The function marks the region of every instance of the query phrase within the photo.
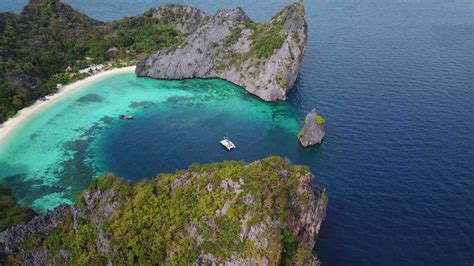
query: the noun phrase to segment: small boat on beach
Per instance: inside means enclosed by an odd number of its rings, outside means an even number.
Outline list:
[[[220,141],[221,145],[222,145],[230,151],[231,150],[236,148],[235,144],[226,137],[225,137]]]
[[[127,115],[123,114],[118,117],[122,120],[129,120],[134,119],[134,116],[132,115]]]

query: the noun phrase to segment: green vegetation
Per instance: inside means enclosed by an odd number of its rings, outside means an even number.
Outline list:
[[[320,200],[325,201],[329,200],[328,199],[327,195],[323,193],[323,194],[320,195]]]
[[[64,236],[66,243],[65,247],[71,252],[72,256],[72,261],[79,265],[102,265],[106,262],[104,257],[97,253],[96,241],[97,237],[97,229],[89,222],[80,225],[75,233],[69,229]]]
[[[27,220],[33,216],[34,212],[26,206],[16,204],[16,202],[12,195],[10,190],[4,187],[0,187],[0,232],[15,224],[17,224]]]
[[[137,55],[141,53],[151,53],[164,48],[169,48],[181,43],[184,39],[184,37],[176,32],[171,25],[158,23],[154,22],[150,13],[146,13],[142,17],[128,18],[113,22],[105,27],[103,28],[105,34],[110,34],[110,32],[115,32],[118,36],[111,39],[107,46],[110,47],[117,47],[122,49],[127,49],[133,55]],[[103,59],[107,59],[106,49],[100,49],[100,55],[104,56]],[[126,56],[121,54],[119,49],[119,56]],[[100,35],[95,37],[100,40]]]
[[[301,39],[298,33],[294,32],[296,33],[293,33],[292,37],[295,42],[299,44],[301,40]]]
[[[252,56],[260,58],[267,58],[273,54],[274,50],[281,48],[287,36],[282,31],[285,20],[281,18],[274,18],[271,22],[264,24],[257,24],[256,29],[252,36],[253,46],[249,52]]]
[[[48,236],[45,242],[46,249],[47,248],[53,255],[57,255],[62,247],[64,243],[63,244],[61,232],[59,229],[55,228],[50,231],[49,230]]]
[[[267,58],[273,54],[275,50],[281,48],[287,36],[283,31],[283,27],[285,23],[286,19],[284,14],[289,13],[296,12],[304,15],[304,10],[302,5],[297,4],[293,4],[288,6],[273,17],[270,22],[263,24],[258,24],[248,19],[245,23],[246,26],[254,31],[253,36],[252,34],[253,45],[250,51],[249,50],[249,55],[254,57],[261,58]],[[299,34],[294,34],[291,37],[299,44],[301,40]],[[305,31],[307,30],[305,27]]]
[[[112,175],[106,175],[93,182],[90,187],[77,198],[75,205],[82,209],[85,205],[85,194],[97,193],[103,197],[95,200],[92,210],[84,217],[78,219],[75,229],[71,213],[57,228],[50,230],[42,240],[35,239],[26,241],[25,247],[34,250],[44,248],[50,251],[51,260],[58,262],[60,258],[58,254],[61,249],[67,250],[71,255],[71,263],[79,265],[102,265],[110,261],[117,265],[130,264],[150,265],[156,263],[167,265],[190,265],[202,254],[212,254],[218,262],[223,262],[234,256],[244,258],[267,258],[272,265],[279,264],[288,265],[297,261],[303,264],[311,260],[311,249],[302,244],[298,236],[293,234],[286,221],[298,218],[300,207],[295,207],[294,202],[300,202],[302,209],[308,203],[306,194],[297,190],[300,183],[298,176],[305,175],[309,172],[308,167],[298,166],[290,166],[280,157],[270,157],[256,163],[248,164],[241,162],[231,161],[203,165],[195,164],[185,171],[179,171],[173,174],[161,174],[153,180],[130,183],[117,178]],[[110,244],[108,253],[101,253],[97,243],[99,234],[106,236]],[[112,204],[117,207],[110,218],[98,223],[99,217],[104,217],[105,204]],[[248,237],[241,238],[242,232],[249,232],[251,227],[259,228],[257,240],[252,240]],[[268,246],[260,246],[264,238],[268,242]]]
[[[295,253],[297,248],[297,240],[294,236],[288,229],[284,229],[282,234],[283,238],[282,240],[283,244],[281,259],[281,265],[291,265],[291,259],[294,258]]]
[[[274,16],[270,22],[264,24],[260,24],[248,19],[231,29],[230,33],[224,40],[224,47],[227,51],[229,56],[225,59],[229,61],[229,65],[233,65],[239,70],[241,70],[241,63],[250,58],[254,58],[261,59],[270,57],[276,49],[281,48],[287,36],[282,29],[286,19],[279,16]],[[231,46],[236,43],[242,34],[242,27],[243,27],[253,30],[253,33],[251,37],[252,45],[249,51],[245,53],[238,53],[230,50]],[[287,81],[283,78],[280,82],[280,85],[285,88]],[[225,64],[223,65],[218,65],[219,69],[220,70],[224,69],[229,66]]]
[[[297,135],[298,137],[299,138],[303,138],[304,137],[304,133],[301,129],[301,131],[299,131]]]
[[[21,244],[20,244],[22,248],[29,250],[35,250],[37,247],[40,240],[37,236],[33,235],[31,235],[23,241],[22,240]]]
[[[164,48],[172,48],[182,43],[184,39],[183,35],[177,32],[165,21],[158,21],[152,17],[152,10],[141,16],[128,18],[107,23],[103,23],[92,19],[74,10],[69,6],[57,0],[36,0],[30,2],[20,15],[9,13],[0,13],[0,123],[12,116],[20,109],[29,105],[42,96],[56,92],[58,83],[65,84],[84,77],[75,73],[80,69],[94,63],[110,63],[114,65],[128,65],[133,64],[148,53]],[[64,71],[70,67],[70,71]]]
[[[283,77],[279,77],[279,80],[278,78],[280,86],[284,89],[286,89],[286,87],[288,84],[288,80]]]
[[[244,21],[244,25],[248,28],[254,31],[256,31],[258,27],[258,24],[252,20],[250,19],[248,19]]]
[[[221,70],[225,69],[230,65],[234,65],[241,72],[241,63],[250,58],[267,58],[273,54],[275,50],[280,49],[287,36],[282,32],[285,18],[275,17],[269,22],[264,24],[259,24],[249,19],[244,21],[230,30],[230,34],[224,39],[224,49],[227,49],[226,61],[228,60],[229,64],[216,64],[216,69]],[[232,45],[236,43],[242,35],[242,27],[250,29],[254,31],[251,37],[252,43],[251,49],[245,53],[239,53],[231,50]],[[282,87],[286,87],[287,81],[283,79],[279,81]]]
[[[323,126],[325,124],[325,120],[322,116],[318,115],[316,115],[314,119],[315,119],[315,123],[321,126]]]
[[[127,200],[124,206],[114,214],[108,228],[108,233],[114,236],[114,246],[124,255],[115,257],[117,263],[134,263],[145,264],[150,261],[161,261],[172,264],[189,264],[196,260],[199,254],[196,249],[197,244],[191,236],[180,233],[191,227],[204,238],[201,248],[205,253],[213,254],[222,260],[234,254],[249,256],[255,253],[272,257],[279,257],[266,254],[272,250],[257,250],[252,241],[239,241],[239,235],[242,230],[240,220],[248,213],[256,213],[254,223],[259,224],[265,213],[274,214],[282,222],[288,215],[288,201],[290,196],[296,193],[296,183],[288,182],[285,186],[274,170],[282,161],[276,158],[270,158],[260,164],[248,167],[243,162],[226,162],[222,164],[198,165],[191,166],[189,172],[198,174],[199,178],[189,178],[186,185],[172,189],[173,183],[180,179],[187,178],[185,173],[181,172],[174,174],[163,174],[157,177],[154,182],[141,182],[134,187],[134,196]],[[230,181],[240,183],[241,179],[243,183],[243,189],[252,193],[256,200],[257,206],[243,204],[243,195],[237,195],[231,190],[222,189],[222,182]],[[215,217],[216,212],[223,207],[228,199],[232,203],[224,216]],[[133,243],[148,243],[138,248],[133,249]],[[207,187],[212,185],[212,194],[207,191]],[[170,253],[180,255],[173,257],[168,257]],[[188,252],[189,247],[196,252]],[[138,236],[133,232],[142,232]]]
[[[224,39],[224,45],[225,47],[229,47],[237,42],[238,40],[241,36],[242,30],[240,26],[236,26],[230,30],[230,34]]]

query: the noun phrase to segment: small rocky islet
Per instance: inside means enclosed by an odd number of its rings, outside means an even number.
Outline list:
[[[315,109],[308,113],[305,119],[303,128],[300,131],[297,136],[300,143],[303,147],[307,147],[321,143],[326,135],[324,126],[325,124],[325,120],[322,116],[317,113]]]
[[[306,166],[293,166],[280,157],[271,157],[253,163],[229,162],[192,166],[187,170],[169,174],[161,174],[155,179],[132,183],[111,175],[105,175],[93,182],[90,187],[80,194],[73,205],[62,205],[48,212],[36,214],[27,208],[12,203],[10,194],[8,205],[18,211],[1,216],[4,231],[0,233],[0,263],[36,265],[55,264],[147,264],[159,261],[168,264],[214,265],[218,264],[241,265],[261,264],[265,265],[284,264],[303,265],[320,263],[312,251],[322,222],[325,217],[327,202],[325,190],[314,185],[314,176]],[[184,41],[179,45],[171,45],[144,58],[137,64],[136,75],[161,79],[220,78],[236,84],[265,101],[285,100],[288,90],[294,85],[306,47],[307,27],[303,4],[299,2],[286,7],[265,23],[255,23],[239,8],[219,12],[211,17],[198,9],[181,5],[168,5],[146,12],[147,21],[171,26]],[[303,147],[319,143],[324,136],[324,129],[315,115],[310,113],[299,139]],[[42,4],[41,0],[32,0],[31,4]],[[68,7],[68,12],[76,12]]]

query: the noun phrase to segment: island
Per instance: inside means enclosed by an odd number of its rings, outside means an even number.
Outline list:
[[[16,115],[18,111],[52,94],[56,93],[68,84],[110,69],[134,66],[140,59],[160,48],[169,48],[179,45],[184,39],[185,35],[175,31],[169,23],[153,18],[151,10],[142,15],[134,17],[129,17],[109,22],[103,22],[93,19],[58,0],[30,0],[20,14],[0,13],[0,124]]]
[[[324,126],[325,124],[325,120],[322,116],[317,113],[315,109],[308,113],[305,119],[303,128],[299,132],[297,136],[300,143],[303,147],[307,147],[321,143],[326,135]]]
[[[310,265],[319,262],[312,252],[321,224],[324,219],[328,200],[325,190],[314,185],[314,176],[307,167],[290,165],[287,161],[279,157],[271,157],[250,163],[228,161],[223,163],[195,164],[183,171],[159,175],[154,179],[135,183],[125,181],[110,174],[100,177],[78,196],[73,206],[62,205],[51,211],[37,215],[0,233],[0,252],[3,256],[3,263],[34,265],[75,263],[91,265],[119,264],[147,264],[161,262],[165,264],[188,265],[244,264],[273,265],[281,264]]]
[[[189,34],[180,46],[170,49],[162,49],[140,61],[137,66],[136,75],[162,79],[215,78],[220,78],[241,86],[247,91],[266,101],[285,100],[288,91],[294,85],[306,47],[307,37],[307,26],[303,2],[298,2],[286,7],[265,23],[256,23],[249,18],[241,8],[219,11],[215,16],[207,16],[199,9],[177,5],[167,6],[154,10],[152,16],[158,19],[174,20],[174,29],[182,34]],[[187,19],[182,19],[183,13]]]
[[[75,10],[70,6],[57,0],[31,0],[20,14],[0,13],[0,124],[16,115],[18,111],[56,92],[65,85],[105,70],[138,64],[136,70],[137,75],[165,79],[206,78],[222,78],[238,85],[266,101],[284,100],[289,89],[294,85],[306,47],[307,37],[307,25],[302,2],[297,2],[286,7],[265,23],[255,23],[239,8],[219,12],[212,17],[197,9],[188,6],[171,4],[148,10],[143,15],[106,22],[95,20]]]
[[[155,178],[132,183],[110,173],[98,178],[69,205],[62,205],[43,213],[36,213],[27,207],[16,203],[8,189],[0,188],[0,264],[44,265],[49,264],[150,264],[205,265],[212,264],[311,265],[320,263],[313,250],[322,222],[325,218],[328,199],[325,190],[314,183],[315,177],[306,166],[296,166],[279,157],[271,157],[250,163],[234,161],[206,164],[193,164],[186,170],[160,174]],[[33,103],[52,104],[65,89],[78,89],[82,83],[77,81],[92,81],[94,77],[106,77],[110,74],[134,71],[138,76],[162,79],[219,78],[236,84],[265,101],[285,100],[288,92],[295,82],[306,47],[307,25],[302,1],[289,5],[264,23],[255,23],[239,8],[220,11],[212,17],[197,8],[173,4],[151,9],[142,15],[109,22],[103,22],[90,18],[58,0],[31,0],[20,14],[0,13],[0,124],[16,115],[18,111],[30,105],[32,112],[38,109]],[[24,114],[19,120],[4,123],[1,138],[30,116]],[[127,120],[134,117],[123,115]]]

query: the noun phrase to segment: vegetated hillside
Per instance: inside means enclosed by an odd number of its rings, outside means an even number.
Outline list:
[[[4,187],[0,187],[0,232],[1,232],[10,227],[16,224],[26,221],[30,220],[35,214],[33,210],[23,205],[17,204],[9,189]]]
[[[156,179],[134,183],[126,182],[111,175],[102,176],[80,195],[72,206],[62,206],[34,218],[29,222],[14,227],[0,234],[0,242],[8,256],[7,263],[74,264],[89,265],[122,264],[142,264],[189,265],[194,263],[198,265],[217,263],[287,265],[309,265],[318,261],[311,252],[326,210],[327,197],[323,189],[313,186],[314,177],[307,167],[290,165],[280,157],[270,157],[250,164],[232,161],[202,165],[195,164],[185,171],[179,171],[173,174],[160,174]]]
[[[115,64],[131,65],[135,63],[139,57],[158,49],[171,47],[182,42],[184,35],[170,27],[171,21],[160,20],[152,17],[151,11],[137,17],[126,18],[108,23],[99,22],[76,11],[68,5],[56,0],[31,0],[20,14],[0,13],[0,123],[12,116],[20,109],[31,104],[40,97],[56,91],[58,83],[64,84],[84,76],[74,74],[79,69],[94,63],[111,62]],[[65,72],[69,66],[70,70]]]

